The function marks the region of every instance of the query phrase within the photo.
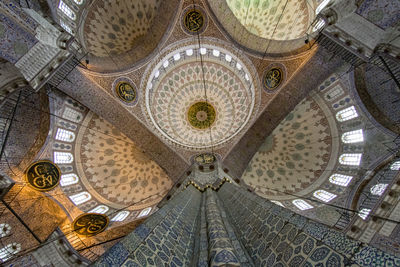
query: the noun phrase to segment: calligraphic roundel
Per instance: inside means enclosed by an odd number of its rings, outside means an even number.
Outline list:
[[[269,90],[273,90],[277,88],[282,82],[283,78],[283,73],[281,69],[276,67],[274,67],[267,71],[264,77],[264,86]]]
[[[58,166],[54,163],[50,161],[46,160],[41,160],[33,163],[28,167],[25,173],[25,178],[28,184],[36,190],[41,191],[49,191],[56,187],[60,183],[61,172]]]
[[[105,230],[107,227],[109,223],[109,219],[107,215],[96,213],[84,213],[75,219],[73,223],[73,229],[77,234],[87,236],[92,236],[97,234]]]

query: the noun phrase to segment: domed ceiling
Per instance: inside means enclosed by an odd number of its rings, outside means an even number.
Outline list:
[[[147,33],[152,23],[159,5],[159,0],[144,0],[121,1],[117,4],[112,0],[100,1],[91,8],[87,17],[90,18],[86,21],[85,28],[86,45],[88,49],[93,55],[101,57],[107,57],[111,55],[120,54],[128,51],[137,44],[139,38]]]
[[[257,190],[257,192],[265,197],[273,199],[286,199],[291,197],[287,194],[305,194],[314,189],[318,184],[317,180],[321,180],[330,173],[326,170],[328,165],[335,164],[338,144],[337,138],[331,138],[338,135],[337,128],[333,116],[322,99],[318,96],[313,95],[308,97],[295,107],[264,142],[252,159],[242,178],[246,183]]]
[[[229,7],[233,13],[243,26],[250,32],[262,38],[278,40],[290,40],[299,38],[305,35],[309,27],[310,23],[315,17],[312,7],[310,7],[309,1],[303,0],[290,0],[286,1],[272,0],[248,0],[244,1],[238,0],[226,0]]]
[[[91,112],[89,112],[85,119],[84,123],[87,127],[82,127],[77,136],[75,155],[77,163],[77,169],[83,183],[89,191],[93,195],[102,202],[115,208],[121,209],[136,203],[135,208],[146,207],[157,203],[165,195],[172,185],[171,181],[165,173],[155,162],[150,159],[140,150],[125,136],[108,122]]]
[[[145,105],[145,111],[150,125],[157,129],[156,132],[164,139],[186,149],[197,150],[220,146],[224,144],[240,133],[254,117],[252,114],[256,113],[257,107],[255,97],[259,93],[255,88],[250,72],[243,61],[223,47],[219,47],[205,43],[199,50],[198,45],[188,45],[175,49],[167,49],[169,53],[150,67],[146,86]]]

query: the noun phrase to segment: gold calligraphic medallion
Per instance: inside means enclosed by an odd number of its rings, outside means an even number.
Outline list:
[[[188,120],[190,124],[194,127],[198,129],[206,129],[210,127],[214,122],[216,118],[216,112],[213,106],[210,104],[206,102],[201,101],[195,103],[189,107],[188,112]]]
[[[97,234],[105,230],[109,223],[109,217],[103,214],[93,213],[85,213],[76,218],[73,223],[73,229],[77,234],[87,236],[92,236]]]
[[[192,10],[187,11],[184,17],[184,25],[187,30],[194,33],[200,31],[204,25],[204,19],[203,14],[199,11],[201,10],[194,9],[190,9]]]
[[[121,81],[123,82],[118,82],[115,89],[117,94],[119,98],[128,103],[135,101],[137,95],[135,90],[131,84],[125,81]]]
[[[28,167],[25,173],[25,177],[26,181],[30,186],[39,191],[47,191],[51,190],[57,186],[60,181],[61,172],[57,165],[50,161],[46,160],[42,160],[33,163]]]
[[[264,84],[267,89],[272,90],[278,87],[281,83],[283,79],[283,74],[281,69],[279,68],[271,68],[266,74],[264,78]]]
[[[215,160],[215,156],[213,154],[205,153],[203,154],[201,154],[195,157],[195,161],[200,164],[209,164],[214,162]]]

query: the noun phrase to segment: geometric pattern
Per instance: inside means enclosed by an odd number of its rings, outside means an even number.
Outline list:
[[[119,1],[108,0],[104,1],[98,1],[92,6],[85,22],[84,29],[85,41],[88,51],[98,57],[108,57],[126,52],[137,46],[142,36],[146,35],[151,26],[160,2],[155,0],[139,0]]]
[[[82,127],[76,141],[82,143],[77,146],[77,152],[80,158],[80,162],[82,173],[78,173],[82,181],[88,189],[91,189],[107,201],[111,202],[116,208],[118,206],[123,207],[131,205],[136,202],[139,202],[129,208],[147,207],[156,203],[165,195],[172,185],[171,181],[164,171],[153,161],[146,155],[122,133],[109,123],[90,111],[85,120],[87,123],[87,127]]]
[[[161,60],[154,69],[147,86],[146,95],[146,113],[161,136],[185,148],[194,149],[202,149],[206,147],[221,145],[234,137],[248,123],[254,109],[254,87],[251,82],[250,75],[243,64],[235,57],[225,54],[221,48],[216,47],[199,49],[195,46],[182,48]],[[216,110],[213,116],[213,124],[209,127],[194,127],[188,117],[188,113],[194,103],[207,102]]]
[[[227,4],[234,15],[246,29],[248,31],[262,38],[278,40],[290,40],[304,37],[309,27],[309,21],[312,21],[314,18],[309,19],[309,14],[314,14],[314,11],[309,12],[309,4],[303,0],[297,1],[291,0],[287,1],[251,0],[247,1],[227,0]],[[282,14],[282,10],[284,10],[283,17]],[[278,26],[275,25],[279,22]]]
[[[247,184],[256,189],[258,194],[266,197],[287,195],[287,193],[296,193],[310,186],[320,177],[330,158],[332,149],[332,137],[337,135],[332,133],[327,119],[328,114],[325,114],[321,106],[317,103],[315,99],[309,96],[296,106],[294,110],[290,113],[266,139],[250,162],[242,177]]]
[[[230,183],[225,183],[217,193],[210,190],[201,193],[191,185],[176,195],[157,212],[150,217],[130,234],[101,256],[94,266],[283,266],[399,266],[400,259],[358,242],[354,242],[340,233],[300,216],[294,216],[294,213]],[[341,243],[342,249],[335,249],[336,243]]]

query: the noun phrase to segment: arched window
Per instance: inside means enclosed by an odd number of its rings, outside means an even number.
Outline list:
[[[11,230],[11,226],[10,225],[6,223],[2,223],[1,225],[0,223],[0,238],[3,237],[4,237],[10,234]]]
[[[67,186],[72,185],[78,183],[79,179],[77,175],[73,173],[69,173],[71,174],[67,174],[61,175],[60,185],[63,186]]]
[[[74,11],[66,4],[61,0],[60,0],[58,8],[69,18],[72,20],[75,20],[76,19],[76,15]]]
[[[214,48],[212,52],[213,56],[218,57],[220,56],[220,51],[215,49]]]
[[[361,209],[358,213],[359,218],[360,216],[363,220],[367,220],[366,219],[371,211],[371,209],[368,209],[365,208]]]
[[[326,191],[324,190],[317,190],[313,193],[314,197],[315,197],[325,202],[328,202],[335,198],[337,195]]]
[[[181,57],[180,53],[176,53],[173,57],[175,61],[178,61]]]
[[[342,154],[339,158],[339,163],[345,165],[351,165],[356,166],[360,165],[362,154],[360,153],[355,153],[351,154]]]
[[[393,163],[390,167],[391,170],[400,170],[400,161],[397,161]]]
[[[293,200],[292,202],[295,206],[301,210],[305,210],[313,208],[314,207],[305,201],[301,199],[295,199],[297,200]]]
[[[65,109],[63,113],[62,117],[66,119],[77,123],[81,121],[83,116],[82,115],[80,112],[73,109],[69,107],[65,107]]]
[[[73,33],[71,28],[62,20],[60,20],[60,26],[66,31],[70,34],[72,35]]]
[[[389,184],[378,183],[380,184],[377,184],[371,187],[370,191],[372,195],[376,195],[381,196],[384,192],[388,185]]]
[[[148,215],[150,212],[152,208],[150,207],[147,208],[142,210],[138,216],[138,218],[140,218]]]
[[[232,56],[231,56],[227,54],[225,55],[225,59],[227,62],[231,62],[232,60]]]
[[[340,174],[334,174],[330,176],[329,181],[334,184],[342,186],[347,186],[349,184],[353,177],[351,176],[344,175]]]
[[[21,251],[21,244],[17,243],[12,243],[0,249],[0,260],[4,262],[11,258],[14,255]]]
[[[73,142],[75,139],[75,134],[72,132],[64,129],[58,128],[56,134],[55,139],[62,141],[69,142]]]
[[[54,162],[60,164],[65,164],[72,163],[73,161],[73,155],[71,153],[65,152],[54,152]]]
[[[281,202],[273,200],[271,200],[271,202],[282,207],[284,207],[284,206]]]
[[[323,9],[329,4],[331,0],[323,0],[325,1],[321,1],[323,2],[317,6],[319,7],[317,7],[315,12],[317,13],[315,14],[319,14],[321,11]]]
[[[337,112],[336,117],[338,121],[342,122],[358,117],[358,114],[354,106],[352,106]]]
[[[358,129],[360,130],[356,130],[343,133],[342,137],[342,141],[345,143],[351,143],[364,142],[363,133],[362,129]]]
[[[96,213],[105,214],[109,209],[110,208],[104,205],[100,205],[96,207],[90,211],[88,212],[92,213]]]
[[[193,49],[187,49],[186,52],[187,57],[188,56],[192,56],[193,54]]]
[[[82,204],[83,203],[91,199],[91,195],[88,192],[84,191],[77,194],[73,195],[70,196],[71,201],[76,205]]]
[[[83,2],[83,0],[74,0],[74,1],[77,5],[81,5]]]
[[[205,48],[200,48],[200,53],[201,55],[205,55],[207,53],[207,49]]]
[[[116,216],[111,219],[111,221],[122,221],[126,219],[130,213],[131,212],[126,211],[123,211],[119,212]]]

